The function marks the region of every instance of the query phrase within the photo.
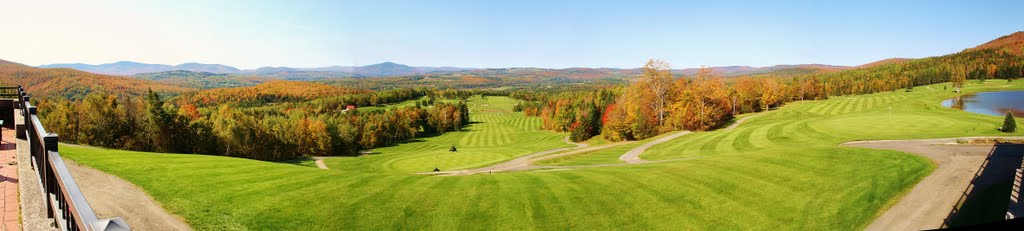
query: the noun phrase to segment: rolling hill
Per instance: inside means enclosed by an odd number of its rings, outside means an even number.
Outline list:
[[[890,59],[885,59],[865,64],[855,67],[858,68],[867,68],[884,65],[895,63],[903,63],[914,60],[915,59],[905,58],[888,58]]]
[[[41,68],[69,68],[98,74],[117,75],[133,75],[143,73],[150,73],[171,71],[178,70],[184,70],[198,72],[206,72],[223,74],[226,73],[236,73],[240,71],[236,68],[224,65],[216,64],[186,63],[173,66],[161,64],[151,64],[127,61],[121,61],[113,63],[94,65],[78,63],[66,64],[53,64],[38,66]]]
[[[195,82],[201,80],[184,80],[205,72],[210,74],[257,76],[275,79],[312,81],[339,78],[392,77],[427,75],[443,75],[476,76],[498,78],[507,77],[586,79],[597,79],[618,78],[638,75],[642,71],[638,68],[589,68],[585,67],[557,68],[514,67],[504,68],[484,68],[436,67],[410,66],[391,62],[387,62],[363,66],[334,66],[307,68],[283,67],[261,67],[256,69],[242,70],[229,66],[217,64],[188,63],[177,65],[150,64],[126,61],[116,63],[93,65],[79,63],[42,65],[41,68],[70,68],[99,74],[120,75],[132,75],[145,78],[157,76],[165,78],[177,78],[184,82]],[[795,73],[828,72],[848,69],[852,67],[817,64],[800,64],[796,65],[780,65],[764,67],[736,66],[711,67],[714,73],[721,76],[733,76],[763,74],[782,71],[778,73]],[[672,70],[678,75],[691,75],[696,74],[698,67]],[[185,86],[202,87],[194,84]]]
[[[983,44],[972,48],[965,49],[964,51],[988,50],[992,50],[1005,51],[1009,53],[1020,55],[1024,55],[1024,31],[1019,31],[1008,35],[1002,36],[989,42]]]
[[[257,76],[228,74],[221,74],[206,72],[197,72],[182,70],[138,74],[131,76],[136,78],[155,81],[166,84],[190,88],[203,89],[207,89],[227,87],[239,87],[250,86],[269,81],[274,80],[273,78]]]
[[[230,88],[218,88],[184,94],[179,97],[179,102],[183,104],[188,103],[198,105],[214,105],[224,103],[233,103],[257,105],[273,102],[295,100],[308,100],[320,97],[334,96],[357,93],[365,93],[370,91],[352,89],[318,83],[297,81],[275,80],[253,86]]]
[[[735,66],[711,67],[713,73],[722,76],[736,76],[747,75],[766,74],[774,72],[784,73],[791,72],[795,70],[802,70],[806,72],[829,72],[848,69],[852,67],[844,66],[838,66],[819,64],[798,64],[796,65],[779,65],[763,67]],[[700,68],[687,68],[672,71],[676,73],[689,76],[690,75],[695,75]]]
[[[0,59],[0,85],[20,85],[25,86],[27,91],[36,96],[51,97],[64,97],[78,100],[93,91],[105,91],[109,93],[120,95],[140,95],[151,89],[157,92],[176,94],[193,90],[192,88],[170,85],[147,80],[125,77],[97,74],[66,68],[37,68]]]
[[[264,67],[248,70],[243,70],[230,66],[219,64],[205,64],[192,62],[176,65],[152,64],[128,61],[119,61],[119,62],[95,65],[79,63],[63,63],[42,65],[38,68],[69,68],[99,74],[128,76],[142,74],[178,71],[205,72],[216,74],[251,74],[264,75],[288,79],[317,79],[324,78],[359,77],[401,76],[437,72],[448,72],[468,70],[470,68],[446,67],[415,67],[389,62],[363,66],[336,66],[305,68],[283,67]]]

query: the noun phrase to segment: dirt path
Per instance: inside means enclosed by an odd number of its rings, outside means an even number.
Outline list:
[[[687,134],[692,133],[689,131],[682,131],[677,133],[663,137],[653,141],[649,142],[631,150],[619,157],[619,159],[629,164],[634,164],[647,163],[651,161],[641,159],[639,156],[641,154],[652,146],[666,142]]]
[[[581,143],[576,143],[569,141],[569,137],[565,137],[562,141],[568,144],[576,145],[576,147],[560,148],[552,149],[534,153],[516,158],[511,160],[494,165],[486,167],[474,169],[433,172],[420,173],[420,174],[439,175],[469,175],[481,173],[488,173],[506,171],[515,171],[527,169],[532,165],[532,158],[543,156],[568,150],[584,148],[590,145]]]
[[[591,147],[585,144],[575,143],[569,142],[567,137],[564,142],[578,145],[574,148],[560,148],[543,151],[520,157],[512,160],[487,167],[474,169],[436,172],[426,172],[418,174],[452,176],[486,173],[537,170],[568,170],[585,168],[602,167],[623,166],[644,163],[655,163],[697,159],[702,157],[692,157],[662,160],[652,161],[642,160],[642,162],[633,162],[606,164],[583,165],[563,166],[543,166],[533,165],[533,162],[582,153],[606,149],[636,142],[634,141],[617,142]],[[690,132],[684,130],[683,134],[673,134],[674,138]],[[557,152],[559,154],[550,155]],[[558,152],[569,151],[562,153]],[[671,140],[671,138],[665,140]]]
[[[631,150],[619,157],[619,159],[627,163],[634,164],[645,163],[649,163],[653,161],[650,161],[641,159],[639,156],[641,154],[652,146],[672,140],[681,136],[691,133],[690,131],[681,131],[681,132],[664,137],[648,143]],[[750,115],[737,120],[732,124],[723,129],[725,131],[729,131],[734,129],[747,120],[757,115]]]
[[[64,159],[66,165],[80,187],[87,200],[99,218],[122,217],[133,230],[193,230],[190,226],[180,218],[165,211],[157,202],[138,187],[120,178],[76,163],[68,159]]]
[[[585,147],[562,153],[552,155],[548,155],[530,159],[531,162],[534,162],[546,160],[582,153],[596,151],[619,146],[632,143],[636,141],[624,141],[622,142],[617,142],[605,144],[597,146],[589,147]]]
[[[729,131],[734,129],[747,120],[756,116],[758,115],[751,115],[738,119],[740,120],[737,120],[732,124],[723,129],[726,131]]]
[[[321,169],[329,169],[326,165],[323,157],[312,157],[317,167]]]
[[[582,148],[587,147],[590,145],[585,143],[580,143],[572,142],[568,136],[564,138],[563,137],[563,142],[572,145],[576,145],[575,149],[576,148]]]
[[[895,204],[868,226],[865,230],[916,230],[940,228],[943,224],[944,220],[963,193],[988,154],[992,149],[993,145],[960,145],[956,144],[957,139],[976,139],[985,137],[965,137],[958,138],[907,140],[867,141],[848,142],[840,146],[846,146],[894,150],[920,155],[929,158],[938,165],[934,171],[911,189],[900,201]]]

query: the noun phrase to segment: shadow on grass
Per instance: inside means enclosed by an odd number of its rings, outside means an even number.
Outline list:
[[[315,160],[310,157],[302,157],[294,159],[290,160],[278,161],[275,162],[289,164],[307,167],[312,167],[316,168],[317,167],[313,161]]]
[[[1024,144],[995,144],[992,149],[959,200],[944,221],[944,227],[960,227],[1004,220],[1006,213],[1015,176],[1016,169],[1020,167],[1024,156]]]

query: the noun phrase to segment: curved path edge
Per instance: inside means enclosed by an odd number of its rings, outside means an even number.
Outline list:
[[[588,144],[571,142],[567,136],[562,141],[568,144],[576,145],[576,147],[570,147],[550,149],[518,157],[511,160],[499,163],[491,166],[473,169],[432,172],[417,173],[419,174],[432,175],[469,175],[487,172],[488,173],[494,172],[509,171],[526,167],[531,165],[531,159],[538,157],[569,150],[585,148],[589,146]]]
[[[98,217],[103,218],[122,217],[133,230],[193,230],[183,219],[167,211],[154,199],[139,187],[118,177],[90,167],[78,164],[70,159],[64,159],[66,165],[80,187],[88,202]]]
[[[851,141],[839,146],[879,149],[899,151],[929,158],[936,166],[935,170],[915,185],[867,226],[864,230],[913,230],[936,229],[942,226],[947,215],[960,198],[964,190],[971,182],[975,173],[982,164],[994,145],[990,144],[958,144],[956,140],[969,140],[1002,138],[1007,139],[1020,139],[1024,137],[1013,137],[978,136],[974,137],[939,138],[931,139]]]
[[[638,156],[654,145],[660,144],[693,132],[688,131],[682,131],[658,139],[644,144],[627,152],[619,157],[619,161],[620,160],[626,163],[631,164],[649,163],[650,161],[642,159]]]
[[[640,155],[648,149],[655,145],[663,143],[675,139],[684,135],[693,133],[685,130],[678,133],[663,137],[638,147],[631,150],[619,157],[619,160],[631,164],[649,163],[654,161],[645,160],[640,158]],[[753,117],[757,116],[757,114],[753,114],[739,119],[734,122],[730,125],[724,128],[723,131],[730,131],[734,129],[747,120]]]

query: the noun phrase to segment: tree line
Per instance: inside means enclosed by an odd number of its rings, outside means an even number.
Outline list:
[[[438,102],[434,104],[365,112],[354,110],[342,112],[299,109],[283,110],[281,106],[259,107],[244,107],[228,104],[221,104],[210,107],[197,107],[192,104],[176,105],[151,91],[143,97],[120,97],[101,92],[90,93],[81,100],[53,99],[41,99],[37,101],[40,116],[47,129],[60,135],[62,142],[82,144],[130,150],[181,153],[194,153],[224,155],[263,160],[286,160],[304,156],[343,155],[358,155],[359,150],[391,145],[422,136],[460,130],[469,123],[468,106],[463,102]]]

